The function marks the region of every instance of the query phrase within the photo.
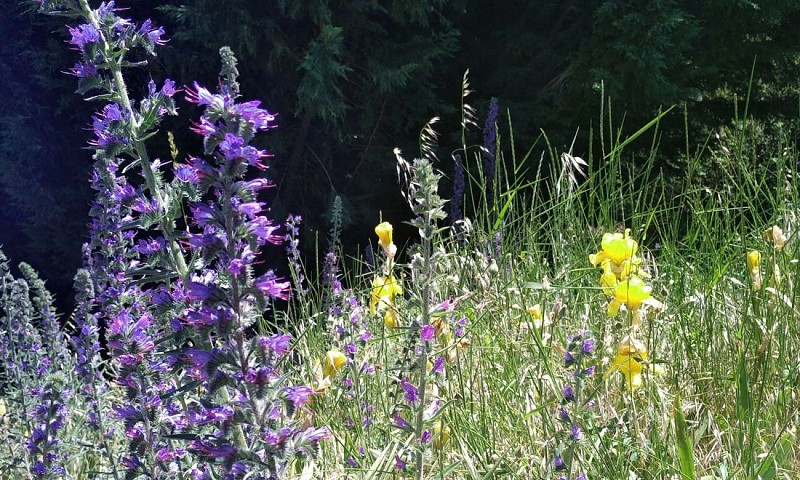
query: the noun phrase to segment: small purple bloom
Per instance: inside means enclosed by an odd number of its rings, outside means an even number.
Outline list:
[[[417,390],[417,387],[410,383],[408,379],[404,378],[401,382],[401,386],[405,393],[405,399],[408,403],[412,404],[416,402],[419,398]]]
[[[559,418],[561,421],[568,422],[570,421],[570,417],[566,409],[562,408],[559,408]]]
[[[434,339],[435,333],[435,327],[429,324],[422,327],[420,333],[420,337],[423,342],[428,342]]]
[[[100,35],[94,24],[82,24],[77,27],[67,27],[71,36],[69,43],[76,46],[83,52],[86,45],[100,41]]]
[[[96,77],[98,73],[96,66],[92,62],[88,61],[86,62],[76,62],[73,68],[66,72],[65,72],[78,78],[85,79]]]
[[[267,352],[273,353],[277,356],[283,356],[290,350],[291,335],[283,335],[277,335],[270,337],[260,337],[259,342],[262,348]]]
[[[421,443],[429,443],[431,439],[432,436],[430,430],[426,429],[423,433],[421,439]]]
[[[412,427],[410,423],[402,417],[399,413],[395,411],[391,415],[392,420],[394,421],[394,425],[402,429],[411,429]]]
[[[288,300],[291,289],[290,282],[280,282],[271,271],[256,279],[254,283],[254,287],[267,297],[277,298],[284,300]]]
[[[407,467],[407,462],[405,462],[399,455],[395,455],[395,468],[399,471],[405,471]]]
[[[562,392],[563,396],[566,401],[574,401],[575,398],[573,388],[569,385],[565,385]]]
[[[307,386],[297,386],[293,387],[287,387],[285,390],[287,399],[293,403],[295,407],[299,407],[303,405],[308,402],[313,392],[311,388]]]
[[[582,348],[583,352],[587,355],[590,355],[594,352],[596,344],[594,338],[588,338],[583,341]]]
[[[181,164],[176,167],[174,171],[175,173],[175,177],[180,181],[186,183],[196,183],[198,180],[198,176],[194,169],[190,166],[185,164]]]
[[[438,374],[443,372],[444,370],[445,361],[444,357],[439,357],[435,359],[432,370],[433,372]]]
[[[572,436],[575,440],[581,440],[583,437],[582,431],[578,425],[573,425],[571,430]]]
[[[196,82],[194,82],[194,90],[188,87],[185,88],[186,96],[186,100],[192,103],[194,103],[200,106],[212,106],[214,103],[216,95],[211,94],[209,90],[201,86]]]

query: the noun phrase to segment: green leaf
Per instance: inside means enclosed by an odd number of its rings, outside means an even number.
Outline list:
[[[680,399],[680,394],[677,394],[674,401],[673,412],[673,417],[676,431],[678,455],[680,463],[680,469],[683,480],[692,480],[696,479],[691,437],[688,433],[687,426]]]

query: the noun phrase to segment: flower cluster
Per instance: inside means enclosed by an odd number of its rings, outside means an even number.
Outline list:
[[[248,331],[273,299],[289,299],[290,285],[270,270],[256,277],[252,266],[264,245],[282,243],[285,237],[277,233],[278,228],[265,214],[265,204],[257,200],[259,191],[271,185],[265,178],[245,179],[248,167],[265,170],[267,153],[250,145],[256,132],[272,128],[273,115],[260,107],[259,101],[237,102],[229,85],[224,83],[215,94],[197,83],[187,90],[187,100],[206,108],[194,130],[203,137],[205,156],[189,158],[189,182],[195,185],[201,199],[190,205],[193,230],[187,234],[188,242],[196,257],[203,259],[204,268],[192,275],[186,289],[187,307],[172,325],[176,333],[192,341],[193,347],[184,349],[173,367],[177,373],[184,370],[199,383],[204,393],[199,401],[190,404],[189,424],[200,425],[204,439],[191,441],[189,451],[200,457],[222,465],[222,473],[234,479],[265,467],[274,475],[280,475],[294,456],[315,454],[319,440],[328,435],[325,429],[301,428],[294,419],[294,412],[308,402],[313,392],[309,386],[284,386],[279,363],[289,350],[289,335],[249,337]],[[192,420],[197,414],[203,418],[202,423]]]
[[[295,412],[311,400],[311,387],[286,385],[282,366],[291,346],[289,335],[253,336],[254,325],[263,318],[273,300],[289,298],[289,284],[270,271],[256,272],[254,265],[263,246],[284,242],[276,225],[264,215],[267,206],[257,198],[260,191],[270,186],[269,180],[252,174],[251,167],[265,171],[267,153],[251,144],[257,132],[272,128],[275,117],[256,101],[238,102],[235,59],[227,47],[220,52],[224,63],[219,91],[214,92],[196,83],[185,89],[187,100],[205,109],[203,115],[191,129],[203,138],[203,155],[178,163],[170,173],[158,159],[150,160],[145,144],[165,115],[177,112],[172,98],[179,90],[170,79],[159,86],[151,79],[141,100],[129,98],[123,70],[142,63],[125,59],[130,50],[143,49],[147,55],[164,42],[164,30],[148,20],[138,25],[119,15],[113,0],[92,9],[86,0],[41,0],[41,9],[79,19],[83,22],[69,28],[69,42],[83,57],[69,73],[79,78],[79,91],[100,90],[96,98],[110,101],[92,119],[95,168],[91,183],[95,190],[90,239],[84,249],[91,285],[85,285],[80,313],[81,333],[75,341],[89,394],[97,321],[105,322],[115,381],[125,390],[125,399],[114,406],[112,418],[122,421],[129,446],[121,461],[128,477],[164,478],[178,474],[195,478],[280,476],[292,459],[315,454],[318,443],[328,431],[301,425]],[[129,183],[124,172],[137,166],[144,181],[137,188]],[[186,222],[185,232],[177,227]]]
[[[383,222],[375,227],[375,232],[379,239],[379,245],[384,253],[385,259],[384,267],[381,275],[376,275],[372,282],[372,290],[370,304],[370,313],[374,315],[382,312],[385,326],[391,330],[399,326],[398,313],[395,298],[404,293],[399,280],[393,275],[394,261],[397,252],[397,248],[392,239],[393,227],[389,222]]]
[[[628,326],[631,331],[617,346],[617,354],[611,365],[606,377],[615,372],[620,372],[626,377],[628,390],[633,390],[641,386],[641,371],[647,367],[647,353],[643,343],[634,338],[642,323],[642,311],[644,304],[660,310],[664,304],[651,296],[652,287],[645,282],[646,275],[640,268],[641,258],[637,256],[639,245],[630,235],[630,229],[626,229],[624,233],[604,234],[601,243],[601,249],[596,253],[589,255],[589,260],[592,265],[602,269],[600,284],[603,292],[610,300],[607,307],[608,317],[617,317],[623,307],[630,313]]]

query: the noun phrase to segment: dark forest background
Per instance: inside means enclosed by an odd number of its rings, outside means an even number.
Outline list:
[[[491,97],[499,99],[502,125],[511,111],[515,139],[526,146],[544,130],[556,150],[567,150],[578,130],[575,155],[587,155],[590,128],[598,123],[602,88],[624,130],[636,130],[668,106],[679,105],[662,122],[658,161],[666,175],[679,175],[687,141],[700,143],[731,122],[749,91],[749,112],[762,126],[765,139],[790,132],[800,114],[800,3],[795,0],[638,0],[630,1],[570,0],[489,2],[481,0],[396,0],[298,1],[206,0],[184,1],[127,0],[128,15],[139,21],[149,17],[166,28],[169,44],[157,50],[159,56],[129,78],[129,85],[144,85],[148,78],[171,78],[181,85],[215,83],[219,68],[218,48],[228,44],[238,57],[244,99],[260,99],[269,110],[279,113],[279,128],[264,136],[262,143],[275,156],[268,174],[277,186],[269,193],[274,219],[283,220],[288,212],[303,215],[307,255],[314,256],[315,231],[324,241],[334,197],[343,200],[343,245],[365,244],[381,214],[397,225],[409,215],[397,188],[393,147],[400,147],[409,158],[415,154],[419,130],[430,117],[441,116],[441,169],[448,175],[452,169],[449,152],[458,147],[462,75],[467,68],[474,93],[468,100],[482,119]],[[81,245],[87,233],[91,152],[85,149],[91,113],[99,107],[75,95],[76,79],[64,74],[78,58],[66,43],[65,18],[36,15],[30,5],[5,0],[0,21],[0,243],[12,262],[27,261],[40,271],[65,308],[70,302],[72,276],[81,263]],[[170,158],[165,131],[174,133],[181,157],[199,153],[199,143],[187,128],[198,112],[180,100],[181,116],[168,121],[155,141],[153,157]],[[684,111],[688,112],[689,128],[684,129]],[[714,180],[711,165],[706,178]]]

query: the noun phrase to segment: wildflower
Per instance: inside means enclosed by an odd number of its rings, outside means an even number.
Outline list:
[[[442,420],[437,420],[434,424],[432,429],[433,445],[435,449],[441,449],[444,444],[449,440],[450,436],[450,429],[447,425],[443,425]]]
[[[373,315],[387,306],[393,308],[396,295],[404,293],[399,282],[392,274],[388,276],[376,277],[373,281],[373,286],[370,304],[370,311]]]
[[[383,222],[375,227],[375,232],[379,238],[379,243],[387,257],[392,258],[396,255],[397,249],[392,240],[393,226],[388,222]]]
[[[575,396],[573,388],[569,385],[565,385],[563,388],[562,393],[565,401],[570,402],[575,400]]]
[[[93,24],[89,23],[87,24],[82,24],[75,28],[67,27],[71,36],[69,43],[76,46],[82,53],[85,49],[86,45],[100,41],[100,33]]]
[[[784,234],[781,228],[777,226],[773,226],[762,233],[764,240],[772,242],[775,251],[779,251],[783,249],[784,246],[787,239]]]
[[[417,389],[413,384],[411,384],[407,378],[404,378],[401,383],[401,387],[405,392],[405,399],[408,403],[412,404],[419,400],[419,397]]]
[[[616,317],[621,306],[625,305],[630,311],[635,312],[639,310],[643,304],[647,304],[657,308],[662,308],[662,303],[651,296],[652,287],[646,284],[642,279],[637,276],[631,276],[631,277],[619,282],[614,289],[614,297],[608,306],[607,312],[610,317]]]
[[[750,275],[753,286],[755,290],[761,290],[762,279],[760,269],[761,258],[761,254],[758,250],[754,250],[747,253],[746,261],[748,270]]]
[[[386,312],[384,316],[384,324],[389,330],[393,330],[398,327],[398,323],[397,312],[395,308],[389,308]]]
[[[618,352],[609,369],[604,376],[606,379],[615,372],[621,372],[625,377],[627,387],[629,391],[634,391],[642,385],[642,373],[647,367],[647,362],[648,354],[645,345],[640,341],[627,336],[620,344],[618,348]]]
[[[431,324],[422,327],[420,331],[420,337],[423,342],[428,342],[434,339],[436,328]]]
[[[601,250],[594,254],[589,255],[589,261],[594,267],[601,266],[604,270],[604,274],[610,271],[620,280],[627,278],[635,269],[635,267],[642,261],[635,256],[638,250],[638,243],[630,237],[630,229],[626,229],[624,233],[604,234],[601,243]]]
[[[336,350],[327,351],[323,364],[323,376],[332,378],[346,365],[347,359],[344,354]]]

